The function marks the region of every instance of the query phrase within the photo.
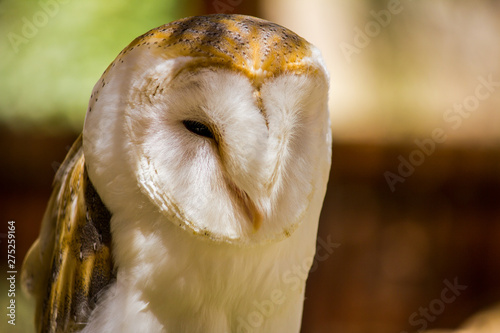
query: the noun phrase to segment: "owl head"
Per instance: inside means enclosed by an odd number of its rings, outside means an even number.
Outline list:
[[[254,244],[282,239],[291,235],[307,216],[311,203],[323,198],[330,165],[331,138],[327,105],[328,75],[318,49],[286,28],[254,17],[235,15],[209,15],[182,19],[154,29],[137,38],[121,52],[94,87],[86,117],[83,136],[84,152],[89,177],[110,211],[140,211],[141,206],[152,204],[165,221],[210,241],[238,244]]]

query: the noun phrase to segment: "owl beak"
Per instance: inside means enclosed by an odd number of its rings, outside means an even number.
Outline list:
[[[245,212],[248,217],[249,221],[251,221],[253,228],[254,231],[258,231],[262,225],[263,217],[264,214],[262,212],[254,202],[254,201],[247,196],[245,196],[244,202]]]
[[[253,207],[249,209],[250,211],[249,217],[252,222],[253,227],[254,231],[258,231],[262,224],[263,219],[263,215],[261,211],[253,204]]]
[[[241,189],[237,186],[232,181],[228,181],[228,183],[235,194],[235,196],[238,200],[243,213],[247,216],[249,222],[252,224],[253,230],[255,232],[259,230],[266,215],[265,212],[266,212],[265,207],[258,202],[251,198],[247,192]]]

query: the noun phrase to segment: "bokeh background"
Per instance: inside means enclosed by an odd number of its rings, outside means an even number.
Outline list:
[[[158,25],[186,16],[210,13],[240,13],[258,16],[285,25],[318,46],[322,51],[331,74],[330,106],[334,142],[332,171],[319,229],[319,238],[341,245],[319,261],[310,276],[307,288],[302,332],[377,333],[413,332],[425,328],[456,328],[469,316],[500,301],[500,86],[500,2],[492,0],[400,0],[307,0],[184,0],[121,1],[75,0],[0,0],[0,262],[5,266],[7,258],[6,234],[8,220],[16,222],[16,262],[18,271],[27,250],[36,237],[56,170],[82,127],[87,103],[92,87],[110,62],[135,37]],[[7,324],[5,309],[8,303],[6,278],[2,277],[0,284],[0,332],[29,332],[32,328],[31,307],[16,286],[17,318],[15,327]],[[450,303],[441,300],[446,281],[464,286]]]

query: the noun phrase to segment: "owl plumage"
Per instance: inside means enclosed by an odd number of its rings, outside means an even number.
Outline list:
[[[22,282],[26,291],[35,295],[37,303],[36,324],[44,332],[77,331],[84,327],[101,291],[113,280],[114,276],[112,259],[110,254],[111,238],[109,223],[111,217],[89,179],[85,169],[81,135],[74,144],[57,174],[54,183],[55,188],[44,217],[40,236],[30,250],[23,266]]]
[[[252,17],[239,15],[211,15],[183,19],[158,27],[137,38],[118,55],[95,86],[90,99],[82,137],[77,140],[58,173],[39,237],[25,260],[22,278],[25,289],[35,296],[37,304],[36,325],[39,332],[288,332],[299,332],[305,283],[314,256],[317,225],[330,169],[331,139],[327,104],[328,76],[318,50],[293,32],[276,24]]]

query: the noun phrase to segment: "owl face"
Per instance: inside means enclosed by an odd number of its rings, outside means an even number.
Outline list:
[[[137,212],[145,202],[154,205],[165,221],[211,241],[239,244],[253,244],[287,238],[300,225],[316,192],[324,190],[330,163],[330,134],[327,104],[328,85],[326,72],[317,50],[305,41],[285,28],[252,17],[215,15],[182,20],[153,30],[135,40],[117,58],[94,88],[84,128],[84,151],[89,175],[110,211],[123,211],[134,207]]]

